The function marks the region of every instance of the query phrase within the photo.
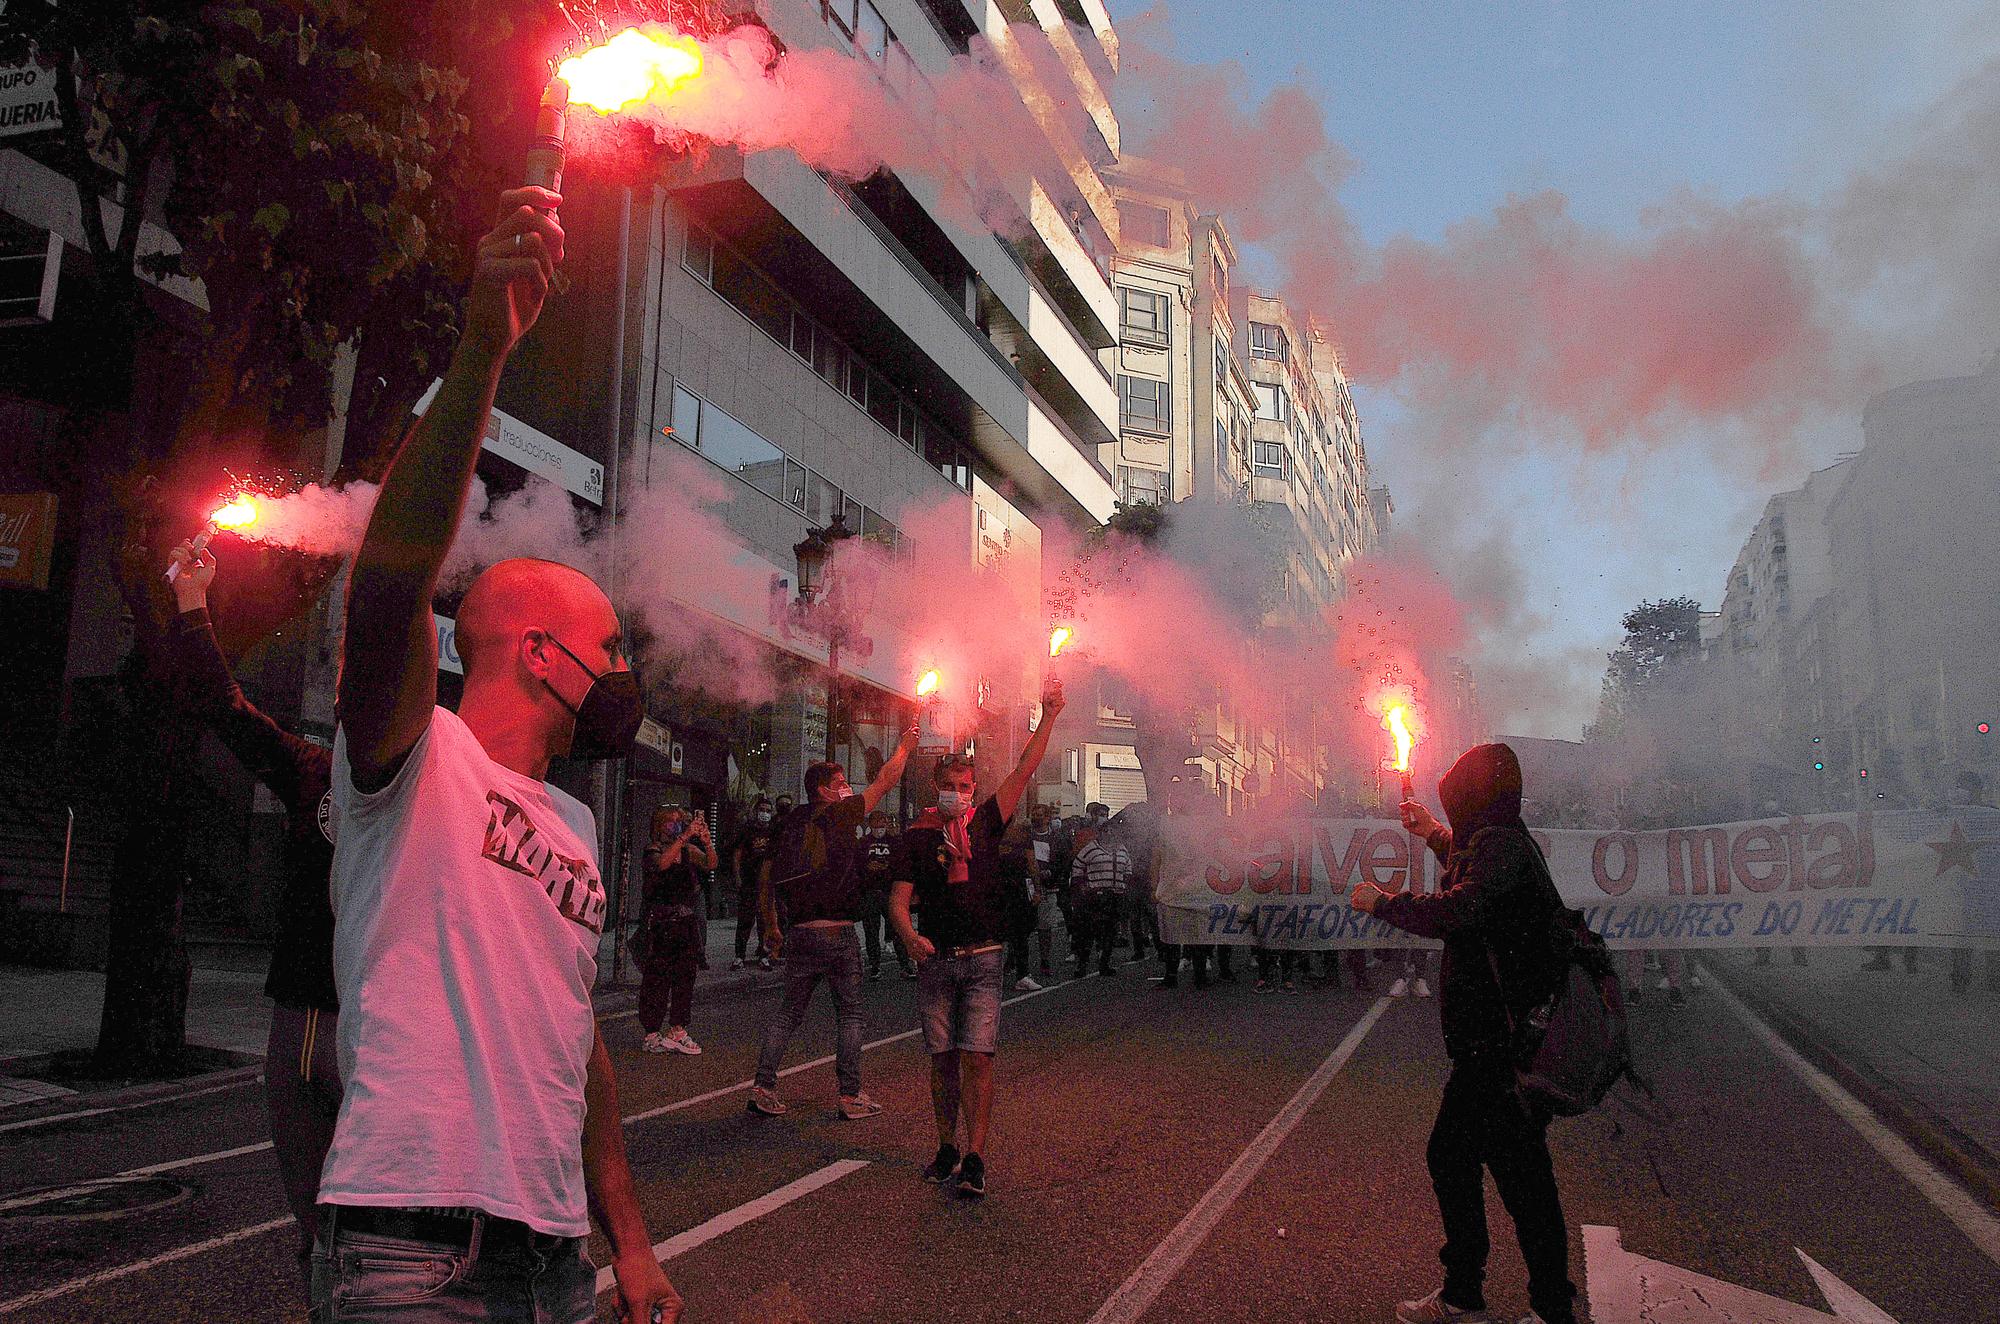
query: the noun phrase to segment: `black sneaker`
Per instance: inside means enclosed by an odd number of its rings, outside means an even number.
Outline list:
[[[984,1160],[976,1153],[966,1153],[958,1167],[957,1192],[959,1196],[971,1198],[983,1197],[986,1192]]]
[[[943,1184],[951,1180],[958,1173],[960,1164],[960,1153],[956,1146],[948,1143],[940,1146],[934,1159],[922,1172],[922,1177],[925,1182],[931,1184]]]
[[[1115,976],[1118,972],[1116,968],[1108,965],[1101,965],[1097,973],[1102,977],[1108,977]]]

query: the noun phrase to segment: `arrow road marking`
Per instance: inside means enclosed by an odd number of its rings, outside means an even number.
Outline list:
[[[1596,1324],[1897,1324],[1893,1319],[1800,1250],[1794,1248],[1835,1313],[1829,1314],[1624,1250],[1619,1228],[1588,1224],[1583,1228],[1590,1313]]]

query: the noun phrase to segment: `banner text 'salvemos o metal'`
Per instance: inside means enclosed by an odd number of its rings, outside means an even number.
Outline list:
[[[1975,806],[1943,810],[1795,817],[1661,830],[1535,830],[1562,894],[1614,948],[1714,948],[1871,945],[2000,948],[2000,810]],[[1427,945],[1347,906],[1353,886],[1364,878],[1389,890],[1435,891],[1440,863],[1397,823],[1382,820],[1302,819],[1257,824],[1226,818],[1170,818],[1163,822],[1162,872],[1156,895],[1166,941],[1314,949]]]

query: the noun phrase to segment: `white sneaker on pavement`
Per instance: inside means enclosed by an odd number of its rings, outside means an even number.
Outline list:
[[[665,1036],[666,1049],[675,1052],[687,1055],[700,1055],[702,1051],[700,1046],[683,1027],[673,1030]]]
[[[1399,976],[1390,987],[1388,995],[1393,998],[1401,998],[1407,995],[1409,988],[1409,981],[1407,977]]]
[[[1042,990],[1043,986],[1032,978],[1024,975],[1014,983],[1014,990],[1022,992],[1037,992]]]
[[[641,1046],[644,1052],[656,1054],[663,1054],[673,1050],[670,1047],[666,1036],[657,1031],[647,1033]]]
[[[1427,999],[1431,997],[1431,990],[1426,978],[1420,977],[1415,980],[1414,987],[1415,996],[1421,999]]]
[[[1496,1318],[1485,1310],[1462,1309],[1443,1302],[1441,1288],[1424,1298],[1398,1303],[1395,1314],[1399,1324],[1499,1324]]]
[[[839,1112],[844,1119],[852,1121],[864,1119],[880,1114],[884,1108],[865,1093],[852,1096],[842,1096],[839,1100]]]

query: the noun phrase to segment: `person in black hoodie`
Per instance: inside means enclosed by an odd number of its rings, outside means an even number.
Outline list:
[[[338,1003],[332,965],[333,915],[328,891],[334,843],[331,810],[331,751],[288,732],[250,702],[234,678],[211,628],[206,595],[218,569],[213,553],[182,542],[173,555],[182,570],[172,584],[178,611],[169,628],[169,638],[189,714],[207,725],[236,758],[281,801],[287,811],[285,874],[264,994],[275,1002],[265,1064],[265,1092],[274,1148],[287,1198],[299,1226],[301,1267],[307,1266],[316,1227],[318,1183],[343,1096],[335,1051]]]
[[[1513,1219],[1528,1272],[1532,1313],[1522,1324],[1573,1324],[1575,1287],[1568,1277],[1568,1238],[1546,1138],[1547,1116],[1527,1106],[1514,1088],[1512,1027],[1549,993],[1545,938],[1562,903],[1521,817],[1522,773],[1516,754],[1506,744],[1483,744],[1464,753],[1438,787],[1450,826],[1443,826],[1414,799],[1400,806],[1405,828],[1423,838],[1444,864],[1436,894],[1389,894],[1365,881],[1354,890],[1352,905],[1412,934],[1443,940],[1439,1009],[1451,1069],[1426,1154],[1443,1224],[1445,1284],[1430,1296],[1398,1305],[1397,1318],[1405,1324],[1480,1324],[1489,1320],[1482,1291],[1489,1248],[1482,1170],[1490,1170],[1502,1200]]]

